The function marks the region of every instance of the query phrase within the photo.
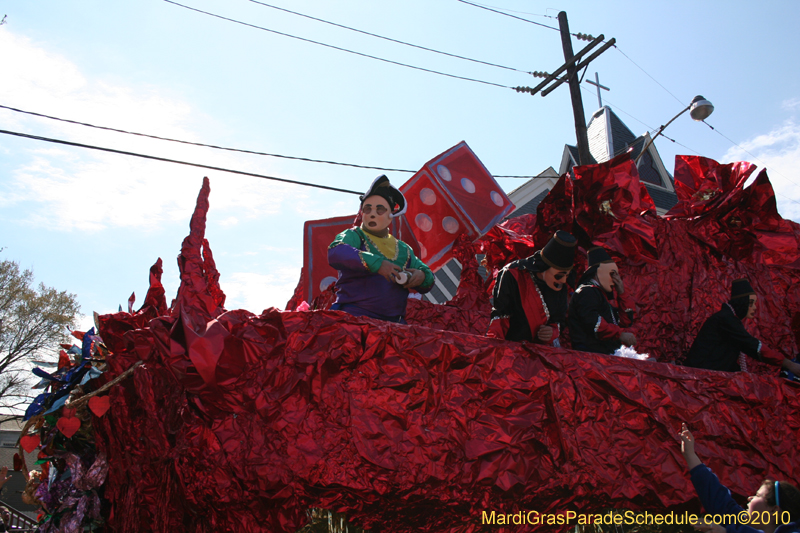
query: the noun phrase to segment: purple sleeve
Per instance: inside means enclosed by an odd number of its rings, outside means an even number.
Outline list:
[[[379,270],[383,260],[384,259],[368,252],[360,250],[361,243],[361,239],[355,231],[351,230],[346,230],[340,233],[328,248],[328,261],[330,265],[337,270],[364,271],[375,273]]]
[[[328,261],[330,266],[338,270],[354,270],[369,271],[367,264],[363,262],[359,250],[346,244],[340,244],[328,249]]]

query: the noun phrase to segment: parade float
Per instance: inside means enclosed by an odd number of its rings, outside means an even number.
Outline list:
[[[700,455],[739,499],[754,492],[764,476],[800,481],[800,462],[794,452],[800,428],[800,386],[766,365],[750,364],[750,372],[728,373],[690,369],[679,364],[703,321],[725,302],[732,279],[748,277],[761,300],[750,331],[790,358],[796,356],[800,329],[800,226],[779,216],[772,187],[764,170],[745,188],[755,166],[748,163],[720,164],[702,157],[677,157],[674,180],[679,202],[666,216],[659,216],[627,153],[600,165],[574,167],[574,177],[563,176],[534,214],[506,220],[508,197],[487,195],[496,208],[481,220],[446,189],[439,166],[444,166],[451,183],[489,183],[440,158],[425,166],[404,188],[411,205],[402,239],[414,239],[422,258],[438,265],[454,256],[463,266],[457,296],[443,306],[410,299],[406,326],[328,311],[333,291],[311,267],[325,250],[309,249],[298,289],[285,310],[228,310],[205,230],[212,188],[205,178],[179,257],[181,285],[170,306],[161,284],[161,259],[150,269],[150,288],[141,309],[96,316],[96,329],[81,335],[80,345],[64,347],[57,372],[40,374],[48,388],[29,408],[20,453],[37,454],[43,473],[29,475],[29,498],[43,507],[40,531],[295,532],[307,523],[309,508],[343,512],[352,524],[374,531],[467,532],[503,528],[485,517],[533,511],[539,516],[597,512],[609,508],[667,512],[700,509],[677,444],[679,425],[685,421],[698,439]],[[638,306],[634,331],[645,361],[487,338],[492,275],[507,262],[538,250],[558,228],[573,233],[582,249],[601,244],[614,256]],[[422,187],[444,197],[464,231],[431,233],[413,231],[415,217],[427,207]],[[544,522],[509,527],[544,531],[565,530]],[[479,275],[479,256],[490,275],[486,281]]]

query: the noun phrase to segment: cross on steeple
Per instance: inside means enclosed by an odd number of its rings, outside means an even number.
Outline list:
[[[587,83],[597,86],[598,108],[602,108],[601,89],[608,91],[611,90],[607,87],[600,85],[598,72],[595,72],[596,81],[586,80]]]

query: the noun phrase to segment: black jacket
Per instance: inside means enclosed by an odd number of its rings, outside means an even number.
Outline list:
[[[698,368],[733,372],[741,370],[738,362],[740,351],[756,359],[761,360],[759,353],[761,349],[761,343],[746,331],[741,321],[734,313],[728,305],[724,304],[719,312],[715,313],[705,321],[686,357],[686,366]]]
[[[610,303],[601,288],[591,284],[585,284],[578,287],[569,306],[568,321],[568,327],[573,349],[597,353],[612,354],[622,345],[618,339],[599,339],[598,332],[601,317],[607,324],[618,326],[621,318],[619,310]]]
[[[518,266],[518,261],[510,264],[499,273],[493,293],[493,308],[491,316],[493,320],[500,317],[509,317],[509,326],[506,336],[506,340],[521,341],[534,341],[535,332],[532,332],[523,306],[519,286],[510,269],[518,269],[516,273],[521,276],[529,276],[538,288],[550,313],[548,324],[557,324],[562,331],[565,327],[568,296],[566,286],[560,291],[555,291],[549,288],[545,282],[537,278],[532,271]]]

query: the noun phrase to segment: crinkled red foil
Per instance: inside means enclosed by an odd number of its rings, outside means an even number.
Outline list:
[[[607,247],[632,260],[657,260],[653,218],[657,215],[655,206],[644,184],[639,181],[638,172],[628,153],[624,153],[603,164],[574,167],[573,203],[575,230],[580,237],[587,238],[593,242],[601,242]]]
[[[483,513],[597,511],[606,507],[659,510],[699,508],[675,436],[684,420],[698,437],[698,452],[738,497],[754,493],[764,476],[799,481],[800,465],[795,449],[800,429],[800,387],[773,375],[700,371],[661,362],[647,362],[489,339],[478,334],[488,318],[485,287],[469,272],[453,306],[409,305],[410,325],[393,324],[331,311],[283,312],[271,308],[258,317],[246,311],[225,311],[204,229],[209,190],[205,181],[180,258],[181,288],[168,316],[157,267],[145,307],[135,314],[121,313],[100,317],[100,332],[114,355],[108,358],[113,376],[140,359],[146,363],[111,393],[112,409],[94,422],[98,446],[108,457],[109,530],[120,532],[295,531],[306,523],[305,509],[320,507],[342,512],[356,525],[387,531],[554,530],[552,526],[503,528],[482,525]],[[629,245],[618,238],[619,231],[635,231],[642,257],[620,264],[626,285],[641,305],[635,332],[643,347],[664,361],[673,360],[687,348],[703,320],[718,309],[733,278],[748,275],[761,297],[753,331],[786,354],[797,349],[791,320],[798,312],[800,272],[792,266],[799,255],[780,230],[781,262],[766,263],[764,250],[736,260],[692,234],[696,220],[660,218],[624,209],[635,202],[619,191],[604,197],[621,222],[597,226],[597,244]],[[798,225],[772,218],[765,182],[741,193],[750,210],[763,206],[759,221],[798,236]],[[531,247],[530,238],[505,228],[490,232],[487,260]],[[747,229],[765,246],[776,230]],[[579,209],[582,228],[600,211]],[[552,222],[528,217],[516,230]],[[464,246],[464,272],[476,268]],[[599,170],[581,178],[607,181]],[[588,180],[582,197],[592,202]]]
[[[456,294],[452,300],[442,305],[436,305],[421,299],[409,299],[406,317],[408,324],[441,330],[482,335],[488,330],[491,307],[488,293],[484,289],[484,281],[478,273],[478,263],[475,255],[480,251],[479,245],[473,243],[463,234],[457,239],[453,249],[453,256],[458,260],[462,267],[460,282]]]

